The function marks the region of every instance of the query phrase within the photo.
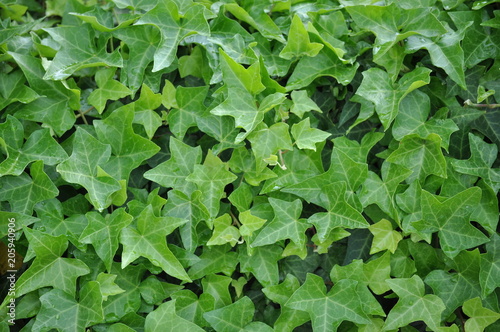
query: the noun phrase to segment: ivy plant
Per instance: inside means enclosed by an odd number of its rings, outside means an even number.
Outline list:
[[[500,1],[426,0],[415,1],[371,0],[140,0],[0,0],[0,231],[2,259],[0,331],[214,331],[221,332],[258,331],[404,331],[500,331],[500,237],[498,232],[500,175]],[[6,254],[13,247],[16,256]]]

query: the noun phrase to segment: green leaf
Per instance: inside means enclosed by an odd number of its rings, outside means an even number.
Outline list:
[[[103,301],[107,300],[109,296],[120,294],[126,291],[122,289],[114,282],[117,276],[112,274],[109,274],[101,273],[97,276],[96,280],[99,284],[102,297]]]
[[[481,287],[482,291],[481,296],[484,298],[493,292],[496,288],[500,286],[500,280],[496,277],[500,271],[500,236],[497,234],[492,234],[490,241],[486,245],[486,253],[482,254],[480,264],[479,280]]]
[[[226,275],[231,275],[234,271],[238,262],[237,253],[233,251],[227,251],[231,248],[228,244],[224,246],[205,247],[199,261],[192,265],[189,271],[189,276],[193,279],[198,279],[206,275],[222,272]]]
[[[465,329],[469,331],[478,331],[482,332],[488,326],[500,319],[500,313],[498,313],[486,308],[484,308],[479,297],[476,297],[465,302],[462,307],[465,314],[470,317],[465,323]]]
[[[310,128],[310,121],[308,117],[306,119],[292,126],[291,131],[292,135],[295,139],[295,143],[299,149],[310,149],[316,151],[316,143],[321,142],[327,139],[331,134],[315,128]]]
[[[241,331],[252,321],[255,309],[253,302],[246,295],[232,304],[206,313],[203,316],[209,323],[211,327],[215,329],[218,332],[229,332],[237,330]]]
[[[133,93],[126,86],[119,82],[113,79],[115,74],[116,68],[105,68],[107,69],[102,69],[96,73],[95,79],[97,84],[99,88],[92,91],[88,97],[88,103],[96,108],[99,113],[102,113],[105,107],[108,100],[117,100],[125,97]]]
[[[60,48],[48,68],[43,79],[52,80],[62,80],[68,77],[76,71],[86,67],[108,66],[119,67],[123,67],[123,60],[120,54],[116,49],[113,53],[108,53],[101,40],[96,44],[95,37],[95,31],[91,29],[89,25],[84,24],[80,26],[61,26],[54,28],[44,28],[56,42],[60,44]]]
[[[500,188],[500,169],[496,168],[496,169],[491,168],[495,160],[498,156],[498,149],[496,145],[487,143],[477,136],[471,133],[468,135],[470,144],[471,156],[468,160],[453,160],[452,163],[454,169],[460,173],[482,177],[487,185],[488,184],[496,193]]]
[[[202,199],[203,204],[207,207],[211,217],[216,217],[219,211],[220,205],[220,199],[225,196],[224,189],[226,185],[237,179],[237,176],[228,171],[228,165],[220,160],[217,156],[209,152],[207,155],[203,165],[195,165],[192,173],[186,177],[186,181],[195,183],[197,187],[203,194]]]
[[[301,201],[297,199],[292,202],[289,202],[273,198],[269,198],[269,202],[273,208],[275,217],[261,230],[251,244],[252,247],[255,247],[267,245],[275,243],[281,240],[290,239],[296,244],[301,247],[304,246],[306,241],[305,232],[309,226],[306,222],[306,219],[300,218],[302,207]]]
[[[431,134],[424,139],[415,134],[411,134],[403,138],[400,143],[398,149],[391,153],[386,160],[389,162],[401,165],[414,172],[407,177],[407,182],[412,182],[417,179],[422,182],[431,174],[446,178],[446,162],[441,150],[441,138],[436,134]]]
[[[132,126],[134,118],[134,112],[130,107],[124,106],[114,111],[104,120],[93,122],[96,129],[97,136],[101,142],[105,142],[111,146],[112,155],[107,161],[102,164],[102,168],[109,174],[118,180],[128,180],[131,171],[137,167],[145,160],[151,157],[158,152],[160,148],[155,144],[148,140],[134,133]]]
[[[241,212],[239,215],[239,221],[240,221],[242,225],[241,225],[239,230],[241,235],[245,237],[251,237],[255,231],[256,231],[263,227],[267,220],[265,219],[260,218],[252,214],[250,210],[246,210],[248,211]]]
[[[181,140],[183,139],[186,132],[189,128],[197,125],[197,120],[200,116],[200,111],[204,109],[204,101],[208,91],[208,87],[193,87],[187,88],[181,86],[176,89],[176,97],[177,107],[171,110],[168,114],[167,120],[171,125],[172,131],[177,138]]]
[[[370,232],[374,235],[374,237],[370,251],[370,255],[384,250],[388,250],[394,254],[397,248],[398,244],[402,239],[402,234],[394,230],[391,223],[387,219],[383,219],[378,222],[374,224],[369,227]]]
[[[311,43],[307,32],[303,22],[301,20],[298,15],[295,14],[293,18],[291,23],[290,28],[288,35],[288,39],[286,45],[281,52],[279,56],[285,59],[289,60],[299,58],[303,56],[315,57],[323,47],[323,45],[319,43]]]
[[[389,313],[384,326],[385,331],[405,326],[409,323],[422,320],[426,323],[429,328],[436,329],[440,324],[441,318],[441,314],[445,308],[445,306],[440,298],[432,294],[425,295],[424,284],[419,276],[415,275],[410,278],[391,279],[386,281],[394,292],[399,296],[399,300]]]
[[[56,169],[65,181],[82,185],[88,191],[90,203],[100,212],[111,204],[111,195],[120,189],[120,185],[117,180],[109,176],[103,175],[99,170],[105,163],[109,161],[111,154],[111,148],[108,144],[103,144],[82,128],[77,128],[73,141],[73,151],[70,157],[63,162],[57,165]]]
[[[199,164],[201,161],[202,155],[200,146],[192,147],[175,138],[171,137],[169,144],[171,158],[145,173],[144,177],[149,180],[156,182],[161,185],[168,188],[173,188],[188,192],[195,190],[195,185],[184,180],[194,171],[194,165]]]
[[[147,315],[145,325],[145,331],[176,331],[205,331],[197,325],[189,321],[184,319],[176,314],[175,304],[177,303],[175,299],[164,303],[154,310]]]
[[[279,272],[277,263],[282,257],[283,249],[275,244],[274,245],[264,246],[255,248],[250,252],[244,249],[240,251],[239,258],[242,272],[251,272],[261,284],[265,287],[278,284],[279,280]],[[245,248],[243,247],[239,249]]]
[[[90,281],[83,286],[79,294],[79,302],[75,301],[73,297],[59,289],[52,290],[40,297],[41,305],[40,311],[33,326],[33,330],[45,330],[56,329],[62,331],[73,331],[75,332],[84,330],[88,327],[103,321],[102,297],[99,283],[95,281]]]
[[[421,230],[426,225],[428,231],[433,232],[438,231],[438,235],[441,243],[441,247],[443,251],[448,257],[453,258],[462,250],[472,248],[488,241],[487,237],[480,231],[469,223],[473,207],[479,203],[481,195],[481,190],[477,187],[472,187],[446,199],[432,194],[422,189],[421,203],[422,209],[422,222],[413,225]]]
[[[137,218],[137,229],[129,226],[121,231],[120,237],[120,241],[123,245],[122,261],[121,263],[122,269],[141,256],[148,258],[153,265],[161,267],[167,274],[184,281],[191,281],[181,264],[167,246],[165,237],[187,221],[171,217],[159,217],[155,216],[151,205],[148,205],[144,210]]]
[[[308,97],[307,91],[303,90],[295,90],[291,92],[291,96],[293,104],[290,108],[290,112],[291,112],[302,118],[305,113],[313,110],[317,111],[321,113],[322,111],[318,106],[312,99]]]
[[[208,246],[215,245],[221,245],[229,243],[233,246],[239,241],[240,234],[237,227],[232,226],[233,220],[229,214],[225,214],[213,220],[214,230],[212,236],[207,243]]]
[[[320,198],[323,202],[322,207],[323,205],[328,212],[321,212],[313,214],[312,216],[308,218],[308,222],[312,224],[316,227],[318,237],[320,241],[325,241],[332,230],[337,227],[352,228],[367,228],[369,225],[362,215],[346,201],[346,184],[343,182],[338,182],[325,186],[322,194]]]
[[[73,15],[79,17],[83,21],[92,25],[93,28],[99,31],[105,32],[109,32],[120,29],[124,28],[133,23],[137,19],[134,17],[119,17],[123,15],[116,15],[116,19],[121,22],[116,26],[114,26],[114,19],[113,14],[109,11],[107,11],[102,8],[97,6],[91,10],[83,13],[70,13]],[[125,18],[125,20],[121,21],[122,18]]]
[[[41,160],[48,165],[56,165],[67,158],[67,154],[57,142],[52,138],[48,129],[43,129],[35,131],[31,134],[23,145],[23,136],[24,132],[21,122],[8,114],[6,121],[0,125],[0,143],[6,151],[7,158],[0,163],[0,175],[20,175],[28,164],[34,161]]]
[[[416,134],[421,138],[427,138],[430,133],[438,134],[441,138],[442,147],[446,150],[448,149],[451,134],[459,129],[453,120],[434,117],[427,121],[430,111],[430,99],[428,95],[418,90],[416,90],[403,99],[400,105],[399,112],[395,120],[392,132],[395,139],[400,141],[406,136],[412,134]]]
[[[18,70],[8,74],[4,74],[0,75],[0,108],[2,109],[14,102],[20,102],[26,104],[31,102],[40,97],[34,90],[25,85],[26,79],[22,71]]]
[[[385,130],[387,130],[396,117],[399,111],[399,104],[407,94],[416,89],[430,83],[430,76],[431,69],[420,67],[405,75],[396,83],[394,83],[387,72],[377,68],[372,68],[363,72],[363,80],[356,93],[358,95],[372,102],[375,106],[375,110]]]
[[[161,2],[152,9],[143,15],[135,24],[140,25],[150,24],[158,28],[161,34],[161,40],[157,49],[154,54],[154,63],[153,72],[159,71],[171,65],[176,58],[176,51],[179,44],[185,37],[195,33],[205,35],[209,34],[209,27],[205,17],[205,8],[201,5],[191,3],[189,7],[182,15],[179,11],[178,5],[174,2],[165,3]]]
[[[52,287],[61,291],[65,294],[74,295],[76,291],[76,279],[80,276],[88,274],[90,270],[87,265],[78,259],[61,257],[68,247],[67,239],[63,235],[55,237],[42,232],[25,228],[24,231],[29,242],[31,249],[35,252],[36,258],[30,266],[19,278],[16,283],[16,298],[43,287]]]
[[[133,221],[133,217],[126,213],[124,209],[117,209],[112,214],[108,214],[104,217],[96,212],[88,212],[86,215],[88,221],[89,221],[87,226],[80,236],[80,241],[84,243],[92,244],[94,247],[98,255],[104,262],[107,270],[110,271],[114,256],[118,248],[119,232]]]
[[[71,128],[75,122],[76,118],[72,110],[76,110],[80,108],[80,91],[69,89],[60,82],[50,81],[44,79],[45,71],[40,60],[31,56],[11,52],[9,53],[20,67],[33,90],[41,96],[32,102],[20,108],[15,114],[17,118],[41,122],[53,130],[59,135],[61,135]]]
[[[10,204],[10,211],[30,215],[32,214],[34,206],[39,202],[56,197],[60,192],[44,171],[43,161],[37,161],[31,165],[30,170],[31,177],[25,173],[23,173],[19,176],[6,176],[0,177],[0,201],[8,201]]]
[[[307,278],[304,284],[297,290],[293,294],[285,304],[287,307],[308,312],[311,318],[314,331],[336,331],[342,321],[349,321],[360,324],[369,324],[368,315],[364,312],[362,303],[357,291],[357,281],[347,279],[337,282],[327,294],[324,281],[321,277],[311,274],[307,274]]]
[[[265,159],[276,153],[280,150],[292,150],[293,148],[289,132],[289,126],[285,123],[281,122],[273,125],[253,132],[248,136],[248,140],[252,143],[252,148],[256,161],[256,167],[258,172],[263,170],[266,166]]]

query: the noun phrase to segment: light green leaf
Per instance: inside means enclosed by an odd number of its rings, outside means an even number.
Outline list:
[[[134,118],[133,123],[141,124],[144,128],[146,132],[148,138],[151,140],[159,127],[163,124],[160,115],[154,111],[150,109],[146,109],[144,110],[139,110],[134,113]]]
[[[252,321],[255,309],[252,300],[246,296],[244,296],[233,304],[205,313],[203,316],[217,332],[224,332],[241,331]]]
[[[241,225],[239,230],[241,235],[245,237],[251,237],[255,231],[256,231],[263,227],[267,220],[265,219],[260,218],[252,214],[250,210],[246,210],[248,211],[241,212],[239,215],[239,221],[240,221],[242,225]]]
[[[167,121],[169,122],[171,130],[178,139],[182,140],[186,132],[189,128],[197,125],[197,121],[201,114],[203,109],[205,108],[204,103],[208,90],[208,86],[196,87],[185,87],[179,86],[176,90],[176,98],[177,106],[168,113]]]
[[[290,112],[291,112],[302,118],[305,113],[313,110],[317,111],[321,113],[322,111],[318,106],[313,100],[308,97],[307,91],[303,90],[295,90],[291,92],[291,96],[293,104],[290,108]]]
[[[84,330],[88,327],[94,325],[103,321],[102,297],[99,283],[95,281],[90,281],[84,285],[80,291],[79,302],[75,301],[73,297],[67,293],[59,289],[54,289],[40,297],[41,305],[40,311],[33,326],[33,330],[38,331],[43,331],[53,329],[66,332],[76,332]]]
[[[415,275],[410,278],[391,279],[386,281],[394,292],[399,296],[399,300],[389,313],[384,326],[385,331],[405,326],[412,322],[423,320],[429,328],[436,329],[440,324],[441,318],[441,314],[445,308],[445,306],[440,298],[432,294],[425,295],[424,283],[419,276]]]
[[[316,151],[316,143],[324,141],[328,138],[331,134],[315,128],[310,128],[310,119],[306,117],[306,119],[292,126],[291,132],[295,140],[295,143],[299,149],[310,149]]]
[[[323,45],[319,43],[311,43],[307,32],[303,22],[301,20],[298,15],[295,14],[292,20],[288,34],[288,39],[286,45],[280,53],[279,56],[285,59],[289,60],[299,58],[303,56],[315,57],[323,47]]]
[[[81,13],[69,13],[72,15],[79,17],[83,21],[92,25],[93,28],[99,31],[104,32],[110,32],[115,30],[122,29],[133,23],[136,19],[135,17],[128,15],[120,15],[115,13],[115,17],[111,11],[105,11],[102,7],[96,6],[92,10]],[[114,26],[114,19],[118,20],[118,25]]]
[[[69,159],[57,165],[56,169],[65,181],[82,185],[88,191],[90,203],[100,212],[111,204],[111,195],[120,189],[120,185],[117,180],[109,176],[100,175],[98,170],[110,159],[111,152],[111,148],[108,144],[103,144],[82,128],[77,128],[73,141],[73,151]]]
[[[113,79],[116,69],[117,68],[106,68],[100,70],[96,73],[95,78],[98,88],[91,92],[87,99],[88,103],[96,108],[99,113],[102,113],[105,107],[108,100],[117,100],[125,97],[133,93],[125,85]]]
[[[391,153],[386,160],[389,162],[401,165],[414,172],[408,176],[407,181],[410,183],[417,179],[423,182],[431,173],[446,179],[446,162],[441,150],[441,138],[436,134],[430,134],[427,138],[423,139],[416,134],[412,134],[404,137],[401,141],[397,150]]]
[[[178,5],[174,1],[168,3],[161,2],[152,9],[143,15],[135,24],[140,25],[150,24],[155,26],[161,31],[161,40],[159,45],[154,54],[154,63],[153,72],[159,71],[171,65],[176,58],[176,51],[179,44],[184,38],[192,34],[209,35],[209,27],[205,17],[205,8],[201,5],[195,4],[191,5],[182,15],[179,11]]]
[[[112,112],[106,119],[94,122],[97,135],[100,141],[111,145],[112,156],[107,161],[102,164],[102,168],[109,174],[118,180],[128,180],[131,171],[137,167],[145,160],[157,153],[160,149],[157,145],[146,139],[134,133],[132,126],[134,115],[133,109],[129,107],[125,106]]]
[[[239,241],[240,235],[238,229],[232,225],[233,221],[230,215],[227,213],[215,219],[213,223],[214,229],[212,236],[207,243],[208,246],[217,245],[221,245],[229,243],[233,246]]]
[[[0,201],[8,201],[10,204],[11,212],[15,212],[30,215],[32,214],[34,206],[39,202],[56,197],[60,192],[44,171],[43,161],[37,161],[31,165],[30,170],[31,177],[24,173],[19,176],[6,176],[0,177]]]
[[[258,172],[263,170],[266,166],[265,159],[281,150],[292,150],[293,148],[289,132],[289,127],[284,121],[273,125],[253,132],[248,136],[248,140],[252,143],[252,148],[256,161],[256,167]]]
[[[453,258],[462,250],[475,247],[488,241],[488,238],[479,230],[470,224],[470,216],[474,207],[479,203],[481,195],[481,190],[477,187],[472,187],[446,199],[432,194],[422,189],[421,203],[422,209],[422,222],[412,224],[421,231],[425,226],[427,232],[438,232],[442,250],[448,257]]]
[[[7,119],[4,123],[0,124],[0,144],[6,152],[7,158],[0,163],[0,176],[13,175],[17,176],[21,174],[29,163],[39,160],[43,161],[46,165],[56,165],[67,158],[67,154],[59,144],[52,138],[48,129],[43,129],[34,131],[23,145],[23,137],[24,133],[22,124],[14,117],[7,115]]]
[[[76,71],[83,68],[102,66],[123,67],[123,60],[120,54],[117,50],[109,54],[100,39],[96,45],[95,32],[89,25],[85,24],[80,26],[61,26],[54,28],[45,28],[44,30],[49,33],[52,38],[60,44],[60,48],[48,68],[43,79],[52,80],[62,80],[68,77]]]
[[[388,250],[394,254],[397,248],[398,244],[402,239],[402,234],[394,230],[391,223],[387,219],[383,219],[378,222],[374,224],[370,225],[369,230],[374,236],[374,237],[370,251],[370,255],[384,250]]]
[[[205,331],[197,325],[189,321],[184,319],[176,314],[176,307],[175,309],[176,300],[172,300],[162,304],[157,308],[146,316],[145,327],[145,332],[164,331],[170,332],[183,331],[196,331]]]
[[[101,273],[97,276],[96,280],[99,284],[103,302],[104,301],[107,301],[108,297],[114,295],[120,294],[126,291],[122,289],[115,283],[115,280],[117,276],[113,274],[109,274]]]
[[[500,169],[496,168],[492,168],[494,162],[498,157],[498,149],[496,145],[487,143],[477,136],[471,133],[468,135],[470,144],[471,156],[468,160],[453,160],[452,163],[454,169],[460,173],[482,177],[487,185],[488,184],[496,193],[500,188]]]
[[[289,202],[273,198],[269,198],[269,202],[273,208],[275,217],[261,230],[251,244],[251,247],[257,247],[272,244],[282,240],[289,239],[291,240],[300,247],[304,246],[306,241],[305,232],[309,225],[306,221],[306,219],[300,218],[302,210],[302,204],[299,199]]]
[[[462,308],[464,312],[469,318],[465,323],[465,329],[468,331],[475,331],[482,332],[488,326],[500,319],[500,313],[491,310],[483,306],[479,297],[476,297],[465,302]]]
[[[209,151],[203,164],[204,165],[195,165],[192,173],[186,177],[186,181],[195,183],[197,187],[202,193],[202,202],[207,208],[212,218],[216,217],[219,211],[220,205],[220,200],[225,196],[224,187],[238,178],[238,177],[229,171],[227,163],[222,162],[219,158]]]
[[[120,231],[131,223],[134,218],[121,208],[116,210],[112,214],[108,214],[104,217],[96,212],[88,212],[86,215],[88,222],[87,226],[80,236],[80,242],[85,243],[92,244],[94,247],[98,256],[102,259],[108,272],[110,271],[114,256],[118,248],[118,243]]]
[[[25,228],[24,231],[30,244],[30,248],[35,252],[36,258],[30,266],[19,278],[16,283],[16,298],[43,287],[52,287],[72,296],[76,293],[76,279],[80,276],[88,274],[91,270],[81,260],[72,258],[64,258],[60,256],[66,251],[68,245],[66,237],[62,235],[55,237],[42,232]]]
[[[184,281],[191,281],[181,264],[167,246],[165,237],[172,232],[178,227],[186,223],[186,220],[170,217],[159,217],[155,216],[151,205],[148,205],[141,214],[137,217],[137,229],[129,226],[121,231],[120,237],[120,241],[123,245],[123,249],[121,265],[123,269],[136,259],[141,256],[148,258],[153,265],[161,267],[167,274]]]
[[[356,94],[372,102],[375,106],[375,110],[386,131],[399,113],[399,104],[407,94],[416,89],[429,83],[431,70],[424,67],[420,67],[406,74],[396,83],[394,83],[387,72],[377,68],[372,68],[363,72],[363,80]]]
[[[233,251],[228,251],[232,248],[228,245],[222,246],[204,247],[202,255],[199,257],[200,259],[197,263],[193,264],[189,270],[189,276],[193,279],[198,279],[206,275],[213,274],[221,272],[229,276],[233,273],[238,263],[238,254]]]
[[[362,303],[357,291],[358,282],[349,279],[340,281],[335,284],[331,290],[327,293],[324,281],[321,277],[308,273],[305,283],[297,290],[293,294],[285,304],[287,307],[308,312],[311,318],[314,331],[336,331],[342,321],[349,321],[360,324],[369,324],[368,317],[364,311]]]

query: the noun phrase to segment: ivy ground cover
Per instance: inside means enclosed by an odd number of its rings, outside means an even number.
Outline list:
[[[0,194],[1,280],[0,331],[174,331],[258,332],[275,331],[415,331],[466,332],[500,331],[500,251],[498,194],[500,187],[500,1],[428,0],[243,0],[239,1],[143,0],[83,1],[74,0],[0,0]]]

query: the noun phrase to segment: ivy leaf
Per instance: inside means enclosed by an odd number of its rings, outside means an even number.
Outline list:
[[[391,223],[387,219],[383,219],[378,222],[374,224],[369,227],[370,232],[374,235],[374,237],[370,251],[370,255],[384,250],[388,250],[394,254],[397,248],[398,244],[402,239],[402,234],[394,230]]]
[[[30,215],[32,214],[34,206],[39,202],[56,197],[60,192],[44,171],[43,161],[37,161],[31,165],[30,170],[31,177],[24,173],[19,176],[8,176],[0,177],[0,201],[8,201],[10,204],[11,212],[15,212]]]
[[[93,244],[97,254],[104,262],[107,270],[111,272],[111,266],[116,252],[118,248],[118,239],[120,231],[131,223],[133,219],[133,217],[126,213],[123,208],[115,210],[112,214],[108,214],[104,217],[95,212],[88,212],[86,215],[88,221],[89,221],[87,226],[80,236],[80,242]]]
[[[106,119],[94,122],[97,135],[100,141],[109,144],[113,154],[107,161],[102,164],[102,168],[110,175],[119,180],[128,180],[131,171],[137,167],[145,160],[156,154],[160,149],[157,145],[147,139],[135,134],[132,128],[132,124],[134,119],[134,112],[130,107],[124,106],[112,112]]]
[[[89,196],[89,200],[94,207],[100,211],[111,204],[111,195],[120,189],[120,184],[112,177],[99,174],[100,165],[104,165],[109,160],[111,153],[111,148],[108,144],[103,144],[82,128],[77,128],[73,141],[73,151],[70,157],[63,162],[57,165],[56,169],[61,175],[64,180],[70,183],[76,183],[82,185],[88,192]]]
[[[357,228],[367,228],[369,225],[362,215],[347,202],[345,197],[346,193],[346,184],[343,182],[338,182],[324,187],[323,195],[322,193],[321,198],[324,206],[327,210],[327,212],[321,212],[313,214],[312,216],[308,218],[308,222],[312,224],[316,227],[318,238],[322,242],[326,240],[331,231],[335,228],[340,227],[356,229]]]
[[[144,79],[144,72],[151,61],[153,61],[154,55],[161,38],[159,30],[152,26],[130,26],[123,29],[115,30],[112,34],[127,44],[129,51],[128,58],[124,60],[124,64],[120,74],[121,75],[120,80],[125,85],[134,93],[141,87]]]
[[[21,122],[8,114],[7,119],[4,123],[0,124],[0,143],[6,151],[7,158],[0,163],[0,175],[13,175],[17,176],[21,174],[29,163],[37,160],[41,160],[48,165],[56,165],[67,158],[67,154],[57,142],[52,138],[48,129],[37,130],[32,133],[23,145],[23,141],[24,131]]]
[[[241,235],[245,237],[251,237],[255,231],[256,231],[263,227],[267,220],[265,219],[260,218],[252,214],[250,210],[246,210],[248,211],[244,211],[239,214],[239,219],[242,225],[241,225],[239,230]]]
[[[95,32],[89,25],[85,24],[80,26],[60,26],[56,28],[45,28],[44,30],[49,33],[54,40],[60,44],[60,48],[48,68],[44,76],[45,80],[62,80],[68,77],[76,71],[83,68],[102,66],[123,67],[123,60],[118,50],[108,53],[103,45],[96,45],[95,40]]]
[[[321,277],[308,273],[305,283],[297,290],[293,294],[285,304],[287,307],[308,312],[311,318],[314,331],[336,331],[342,321],[349,321],[359,324],[369,324],[369,318],[363,310],[362,302],[357,295],[357,289],[358,282],[348,279],[337,282],[327,294],[324,281]]]
[[[391,153],[386,160],[389,162],[401,165],[414,172],[408,176],[407,181],[410,183],[417,179],[422,182],[431,174],[446,178],[446,162],[441,150],[441,138],[436,134],[430,134],[427,138],[423,139],[414,133],[403,138],[400,143],[398,149]]]
[[[325,132],[315,128],[310,128],[310,119],[306,117],[306,119],[292,126],[291,132],[295,140],[295,143],[299,149],[310,149],[316,151],[316,143],[324,141],[330,136],[330,133]]]
[[[102,297],[103,301],[107,301],[108,297],[114,295],[120,294],[126,291],[122,289],[114,282],[117,276],[118,275],[101,273],[97,276],[96,280],[99,284],[100,286],[100,290]]]
[[[257,125],[262,122],[264,116],[264,112],[256,106],[253,95],[263,91],[265,88],[261,82],[260,73],[260,66],[257,62],[253,64],[247,69],[237,63],[222,50],[220,52],[221,64],[220,62],[223,80],[227,89],[227,97],[224,102],[213,108],[210,112],[215,115],[222,116],[226,115],[235,118],[235,127],[244,128],[247,134],[254,130]]]
[[[207,312],[203,316],[208,322],[213,329],[218,332],[230,332],[236,329],[240,331],[244,330],[246,326],[252,322],[255,309],[254,305],[251,299],[245,296],[232,304],[222,308]],[[239,313],[236,315],[233,313]]]
[[[500,319],[500,313],[498,313],[486,308],[484,308],[479,297],[476,297],[465,302],[462,308],[464,312],[469,318],[465,323],[465,329],[468,331],[478,331],[482,332],[488,326]]]
[[[39,59],[27,55],[11,52],[9,53],[20,67],[29,83],[30,87],[41,97],[22,107],[15,113],[16,117],[28,120],[41,122],[53,129],[59,135],[63,134],[72,127],[76,120],[76,116],[72,110],[76,110],[80,108],[80,91],[68,89],[62,83],[44,79],[45,71]]]
[[[41,307],[32,328],[37,331],[42,330],[56,329],[62,331],[73,331],[75,332],[85,330],[87,327],[103,321],[102,297],[99,283],[95,281],[90,281],[83,286],[79,294],[79,302],[75,301],[73,297],[59,289],[54,289],[40,297]]]
[[[266,166],[264,160],[277,152],[281,149],[284,150],[292,150],[293,148],[289,132],[289,126],[285,123],[281,122],[273,125],[268,128],[264,127],[264,128],[253,132],[248,136],[248,140],[252,143],[252,149],[255,156],[257,171],[262,171]]]
[[[186,220],[170,217],[155,217],[152,206],[149,204],[137,218],[137,229],[129,226],[121,231],[120,237],[120,241],[123,245],[122,261],[121,265],[123,269],[137,258],[141,256],[148,258],[153,265],[161,267],[167,274],[184,281],[191,281],[181,264],[167,246],[165,237],[187,221]]]
[[[279,278],[279,272],[277,263],[282,257],[283,250],[277,245],[271,245],[254,248],[251,253],[245,249],[241,250],[239,254],[239,259],[241,266],[241,272],[251,272],[261,284],[265,287],[278,284]]]
[[[122,29],[133,23],[137,19],[133,16],[122,21],[124,14],[121,18],[119,14],[114,17],[113,18],[113,14],[109,11],[104,10],[102,7],[97,6],[90,10],[83,13],[70,13],[73,15],[79,17],[83,21],[92,25],[93,28],[99,31],[104,32],[110,32],[115,30]],[[116,27],[114,24],[114,18],[118,21],[118,25]]]
[[[290,59],[299,58],[303,56],[315,57],[323,47],[323,45],[319,43],[311,43],[307,32],[303,22],[301,20],[297,14],[295,14],[292,20],[289,31],[288,36],[288,40],[286,45],[280,53],[279,56],[285,59],[292,60]]]
[[[197,325],[177,315],[175,306],[176,300],[174,299],[167,302],[163,303],[157,308],[153,311],[148,314],[146,318],[145,325],[145,331],[170,331],[174,332],[175,331],[205,331]]]
[[[387,162],[384,162],[381,168],[382,178],[370,170],[368,176],[363,184],[363,187],[359,195],[361,203],[365,207],[371,204],[377,204],[381,209],[399,223],[399,215],[395,203],[395,193],[401,181],[402,181],[412,174],[412,171],[400,165]]]
[[[290,108],[290,112],[291,112],[302,118],[305,113],[314,110],[321,113],[322,112],[318,105],[310,98],[308,96],[307,91],[303,90],[295,90],[291,92],[291,96],[293,104]]]
[[[66,251],[68,244],[66,237],[62,235],[55,237],[42,232],[25,228],[24,231],[30,244],[30,248],[35,252],[36,258],[30,266],[19,278],[16,283],[16,298],[40,288],[49,286],[62,291],[64,293],[73,296],[76,291],[76,279],[80,276],[88,274],[91,270],[81,260],[72,258],[64,258],[60,256]]]
[[[498,156],[498,147],[494,144],[489,144],[485,142],[480,138],[470,132],[468,136],[469,137],[471,156],[468,160],[453,160],[452,163],[454,169],[460,173],[482,177],[486,183],[497,193],[500,188],[500,169],[496,168],[496,169],[491,168],[495,160]]]
[[[481,296],[484,298],[493,292],[496,288],[500,286],[500,280],[496,277],[500,271],[500,236],[497,234],[492,234],[490,241],[486,245],[486,253],[482,254],[480,264],[479,280],[481,287],[482,291]]]
[[[133,93],[126,86],[119,82],[113,79],[116,69],[117,68],[106,68],[98,71],[95,76],[96,83],[99,88],[92,91],[88,97],[88,103],[96,108],[97,111],[101,114],[105,108],[107,100],[117,100],[125,97]]]
[[[213,220],[214,230],[212,236],[207,243],[208,246],[215,245],[222,245],[226,243],[230,243],[232,247],[239,241],[240,233],[236,227],[232,226],[233,220],[229,214],[225,214]]]
[[[289,202],[273,198],[269,198],[269,202],[273,208],[275,218],[261,230],[251,244],[251,247],[257,247],[272,244],[285,239],[291,239],[294,243],[300,247],[304,246],[306,241],[305,230],[310,226],[306,223],[306,219],[301,219],[300,217],[302,210],[302,204],[299,199]]]
[[[446,307],[441,317],[445,318],[452,314],[456,309],[466,301],[480,295],[479,274],[480,255],[478,249],[471,251],[463,251],[456,256],[450,264],[450,272],[436,269],[432,271],[425,277],[424,281],[432,288],[434,293],[441,298]]]
[[[20,102],[26,104],[31,102],[40,97],[34,90],[23,84],[27,81],[21,70],[17,70],[8,74],[4,74],[0,75],[0,109],[3,109],[7,106],[15,102]]]
[[[237,176],[226,169],[229,167],[210,151],[207,155],[203,165],[195,165],[194,168],[193,173],[186,177],[186,181],[195,183],[197,187],[203,194],[202,199],[203,204],[206,206],[212,218],[217,216],[220,206],[220,200],[225,195],[224,190],[225,186],[237,179]]]
[[[189,276],[193,279],[198,279],[206,275],[218,273],[222,272],[223,273],[230,276],[234,271],[238,262],[238,254],[233,251],[227,251],[232,248],[228,245],[223,246],[205,247],[199,261],[192,265],[189,271]]]
[[[438,296],[431,294],[425,295],[424,284],[419,275],[415,275],[409,278],[390,279],[386,281],[394,292],[399,296],[399,300],[389,313],[384,326],[384,330],[390,330],[405,326],[412,322],[423,320],[429,328],[436,329],[440,324],[441,318],[441,314],[446,307]]]
[[[427,121],[430,111],[430,99],[428,95],[418,90],[411,93],[402,100],[400,105],[399,112],[396,118],[392,129],[392,133],[395,139],[400,141],[406,136],[412,134],[416,134],[421,138],[427,138],[430,133],[438,134],[442,139],[441,144],[444,149],[448,150],[451,134],[459,129],[452,119],[442,119],[434,117]]]
[[[163,163],[148,171],[144,174],[144,178],[154,181],[167,188],[174,188],[185,191],[185,189],[191,188],[188,192],[196,189],[192,183],[185,181],[186,177],[190,175],[194,170],[194,165],[199,164],[201,161],[202,155],[200,146],[192,147],[175,138],[171,138],[169,143],[171,158]]]
[[[386,131],[399,113],[399,104],[407,94],[416,89],[429,83],[431,69],[420,67],[404,75],[397,83],[393,83],[387,72],[377,68],[372,68],[363,72],[363,80],[356,94],[372,102],[375,106],[375,110]]]
[[[177,107],[171,110],[168,115],[167,119],[172,129],[171,130],[178,139],[182,140],[186,132],[189,128],[197,125],[197,120],[201,114],[200,110],[204,110],[204,101],[207,95],[208,90],[208,86],[198,87],[183,87],[181,86],[176,89],[176,97]]]
[[[479,203],[481,195],[481,190],[477,187],[472,187],[446,199],[439,199],[443,197],[434,195],[422,189],[421,203],[422,209],[422,221],[412,225],[422,230],[425,224],[428,231],[433,232],[437,231],[441,242],[441,247],[443,251],[448,257],[453,258],[462,250],[471,248],[487,242],[488,238],[480,231],[470,224],[470,216],[472,212],[472,208]]]
[[[176,51],[179,44],[185,37],[195,33],[205,35],[209,35],[209,27],[204,15],[205,9],[202,5],[196,4],[190,4],[189,8],[184,13],[180,13],[178,6],[175,2],[162,3],[157,5],[151,10],[144,14],[135,24],[140,25],[150,24],[155,26],[160,30],[161,36],[161,41],[157,49],[154,54],[154,62],[153,73],[170,66],[176,58]]]

